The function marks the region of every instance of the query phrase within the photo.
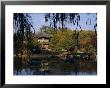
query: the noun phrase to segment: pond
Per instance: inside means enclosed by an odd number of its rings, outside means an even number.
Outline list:
[[[47,57],[43,56],[45,57],[40,57],[40,58],[38,57],[30,58],[30,61],[26,64],[22,63],[22,62],[21,58],[14,58],[14,75],[97,75],[97,63],[92,61],[82,61],[78,60],[80,61],[76,60],[69,61],[67,60],[63,60],[59,57],[55,56]]]

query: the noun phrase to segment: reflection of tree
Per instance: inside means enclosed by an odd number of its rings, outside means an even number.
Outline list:
[[[82,30],[81,24],[80,21],[80,14],[78,13],[49,13],[45,14],[45,20],[46,22],[50,22],[50,27],[52,27],[55,31],[61,29],[62,29],[63,32],[66,28],[67,30],[67,25],[69,24],[73,24],[71,25],[76,26],[75,30],[73,34],[73,41],[74,45],[73,43],[74,46],[71,46],[75,49],[74,50],[76,54],[79,47],[80,47],[79,44],[80,44],[79,41],[79,37]],[[76,55],[76,59],[75,64],[76,62],[75,66],[75,70],[74,70],[76,73],[77,75],[77,71],[78,72],[80,68],[79,69],[80,64],[80,60]],[[96,17],[97,14],[96,13],[94,17],[95,19],[94,29],[95,31],[95,36],[97,36],[96,27],[97,29],[97,21],[96,23],[97,19],[97,15]],[[92,18],[89,18],[86,22],[87,26],[88,24],[91,25],[91,22]],[[90,42],[88,40],[89,39],[85,40],[89,42],[87,42],[85,42],[86,45]],[[94,41],[91,39],[90,41],[92,40],[93,43],[96,44],[96,41]],[[92,15],[88,13],[87,13],[88,16]],[[87,49],[89,48],[87,45]],[[80,31],[78,30],[77,29],[80,29]],[[82,43],[83,45],[84,43],[84,42]]]
[[[26,63],[27,59],[28,60],[30,56],[30,48],[32,36],[32,32],[31,28],[33,28],[31,22],[31,18],[29,14],[25,13],[14,13],[13,20],[14,18],[13,22],[14,20],[13,25],[14,23],[14,49],[16,53],[16,55],[22,57],[23,62]]]
[[[77,53],[77,50],[79,47],[79,45],[82,46],[80,45],[84,46],[84,49],[81,50],[84,52],[88,52],[86,51],[93,52],[96,50],[97,40],[96,32],[97,22],[94,26],[94,28],[95,32],[91,31],[92,32],[88,33],[90,31],[86,31],[82,30],[82,28],[80,22],[80,14],[76,13],[51,13],[49,14],[45,14],[45,20],[46,22],[50,22],[50,27],[46,26],[42,26],[41,31],[44,32],[48,33],[48,34],[52,35],[52,38],[50,43],[49,46],[51,48],[56,52],[58,51],[58,53],[64,51],[71,49],[71,50],[75,49],[76,51],[75,53]],[[17,69],[21,68],[21,63],[18,63],[19,62],[19,58],[20,56],[25,64],[29,58],[30,58],[31,53],[30,55],[30,50],[34,49],[38,50],[35,52],[39,53],[41,52],[40,45],[36,39],[33,39],[33,34],[31,29],[33,29],[31,21],[31,16],[30,18],[29,14],[19,13],[15,13],[14,16],[14,50],[14,54],[18,57],[16,63],[16,65]],[[77,25],[76,28],[77,29],[73,31],[72,30],[68,30],[67,26],[68,24]],[[77,73],[79,69],[79,62],[77,57],[76,56],[75,67],[74,68]],[[46,63],[43,63],[42,68],[44,69],[48,69],[44,67],[48,67],[49,66],[45,66]],[[90,18],[89,23],[87,20],[87,24],[91,24]],[[69,69],[62,65],[62,68]],[[78,28],[81,30],[77,30]],[[66,66],[71,66],[69,65],[68,65]],[[89,13],[88,15],[90,15]],[[86,38],[85,36],[86,34]],[[17,65],[19,64],[19,66]],[[89,35],[90,34],[92,35]],[[94,47],[96,48],[93,48]],[[59,64],[60,66],[60,63]]]

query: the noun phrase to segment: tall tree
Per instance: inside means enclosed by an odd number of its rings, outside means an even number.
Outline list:
[[[31,16],[27,13],[14,13],[13,15],[13,19],[14,33],[14,50],[16,50],[16,54],[17,56],[20,55],[21,56],[24,63],[26,63],[27,59],[29,59],[30,55],[30,46],[32,35],[32,30],[30,29],[34,29],[33,28],[31,20]]]

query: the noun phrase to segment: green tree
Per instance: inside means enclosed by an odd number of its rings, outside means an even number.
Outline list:
[[[66,30],[62,32],[61,30],[58,30],[56,34],[56,32],[54,33],[52,38],[51,41],[52,45],[53,45],[52,49],[57,52],[59,52],[63,49],[67,50],[68,49],[73,46],[72,35],[72,30]]]
[[[76,26],[76,30],[79,29],[82,31],[81,23],[80,22],[80,18],[81,18],[79,13],[49,13],[45,14],[45,20],[46,22],[50,22],[50,27],[51,27],[55,30],[62,29],[63,30],[67,29],[67,27],[68,23],[73,24],[71,25]],[[75,39],[74,38],[75,45],[73,46],[78,46],[79,32],[81,31],[76,31],[74,34],[78,37],[74,37]],[[91,25],[91,19],[93,18],[88,18],[86,21],[87,26],[88,24]],[[95,34],[97,35],[96,29],[97,27],[97,23],[96,21],[94,25]],[[91,16],[91,12],[90,14],[88,13],[87,13],[88,16]],[[97,17],[95,16],[94,17],[97,22]],[[98,14],[94,14],[96,15]]]

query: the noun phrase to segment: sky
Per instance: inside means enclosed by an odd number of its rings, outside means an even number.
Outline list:
[[[90,13],[89,15],[86,13],[80,13],[80,22],[79,22],[81,26],[82,29],[85,30],[94,30],[94,24],[98,21],[94,20],[98,17],[95,16],[98,16],[94,13]],[[35,30],[35,31],[39,31],[39,30],[43,25],[50,26],[48,24],[50,23],[46,23],[45,20],[45,13],[32,13],[30,14],[32,19],[32,24]],[[76,26],[71,25],[73,24],[68,24],[67,27],[72,30],[76,28]],[[87,26],[86,21],[88,20],[89,23],[90,21],[88,19],[91,19],[91,24],[88,24]],[[80,30],[80,29],[79,28],[79,30]]]

